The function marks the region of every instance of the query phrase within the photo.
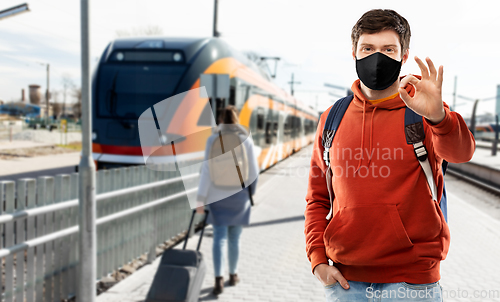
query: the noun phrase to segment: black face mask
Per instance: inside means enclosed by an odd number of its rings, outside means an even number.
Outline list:
[[[379,52],[377,52],[362,59],[356,59],[356,69],[359,79],[369,88],[373,90],[383,90],[389,87],[398,79],[402,63],[403,62],[395,60],[390,57]]]

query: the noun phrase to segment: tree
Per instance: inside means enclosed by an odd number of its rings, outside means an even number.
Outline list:
[[[147,25],[149,26],[141,27],[137,27],[133,28],[130,30],[117,30],[115,34],[116,34],[117,37],[127,37],[142,36],[146,36],[163,35],[163,30],[160,26],[154,25]]]
[[[67,91],[70,89],[75,89],[75,85],[72,78],[71,74],[67,73],[64,73],[61,80],[63,87],[63,102],[62,111],[63,117],[65,114],[66,103],[67,97]]]
[[[80,87],[73,87],[73,95],[77,100],[77,101],[73,106],[73,111],[75,118],[79,119],[80,118],[82,113],[81,110],[82,92]]]
[[[59,117],[61,113],[63,108],[63,104],[59,102],[55,102],[53,103],[52,104],[52,115],[57,118]]]
[[[58,91],[54,89],[50,93],[51,97],[51,101],[49,105],[50,106],[52,107],[52,115],[54,118],[58,118],[61,113],[62,105],[59,101],[60,91]]]

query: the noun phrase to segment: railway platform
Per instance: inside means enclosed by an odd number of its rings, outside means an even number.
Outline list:
[[[500,170],[500,148],[498,151],[496,156],[492,155],[491,147],[487,148],[481,148],[481,146],[485,146],[487,144],[482,143],[477,145],[473,158],[471,160],[472,163],[480,165],[485,166],[491,169]]]
[[[262,173],[260,179],[251,216],[251,225],[244,228],[240,241],[240,257],[238,271],[241,281],[235,287],[228,286],[228,272],[226,267],[224,292],[216,298],[211,293],[214,284],[211,227],[207,226],[200,249],[207,262],[207,270],[199,301],[208,301],[215,300],[223,302],[248,301],[325,301],[323,287],[310,270],[310,265],[305,254],[304,223],[305,198],[310,157],[312,145]],[[450,302],[489,301],[500,301],[500,280],[498,276],[500,269],[500,221],[478,209],[469,202],[468,198],[485,198],[480,194],[461,194],[464,185],[457,179],[447,175],[448,205],[448,215],[451,234],[451,245],[447,258],[441,264],[442,279],[440,283],[443,287],[444,301]],[[97,297],[97,302],[119,302],[144,301],[161,258],[157,258],[153,263],[142,268]],[[187,248],[195,250],[199,236],[199,231],[189,240]],[[181,243],[175,248],[183,248]]]

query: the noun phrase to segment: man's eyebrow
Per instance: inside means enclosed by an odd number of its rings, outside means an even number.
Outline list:
[[[383,47],[397,47],[397,45],[395,44],[386,44],[388,45],[383,45]],[[372,46],[372,47],[375,45],[368,43],[361,43],[360,46]]]

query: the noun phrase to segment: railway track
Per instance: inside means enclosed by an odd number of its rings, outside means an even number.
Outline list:
[[[458,178],[464,181],[480,188],[494,194],[498,196],[500,196],[500,187],[496,186],[490,182],[471,176],[471,175],[460,170],[449,167],[446,173]]]

